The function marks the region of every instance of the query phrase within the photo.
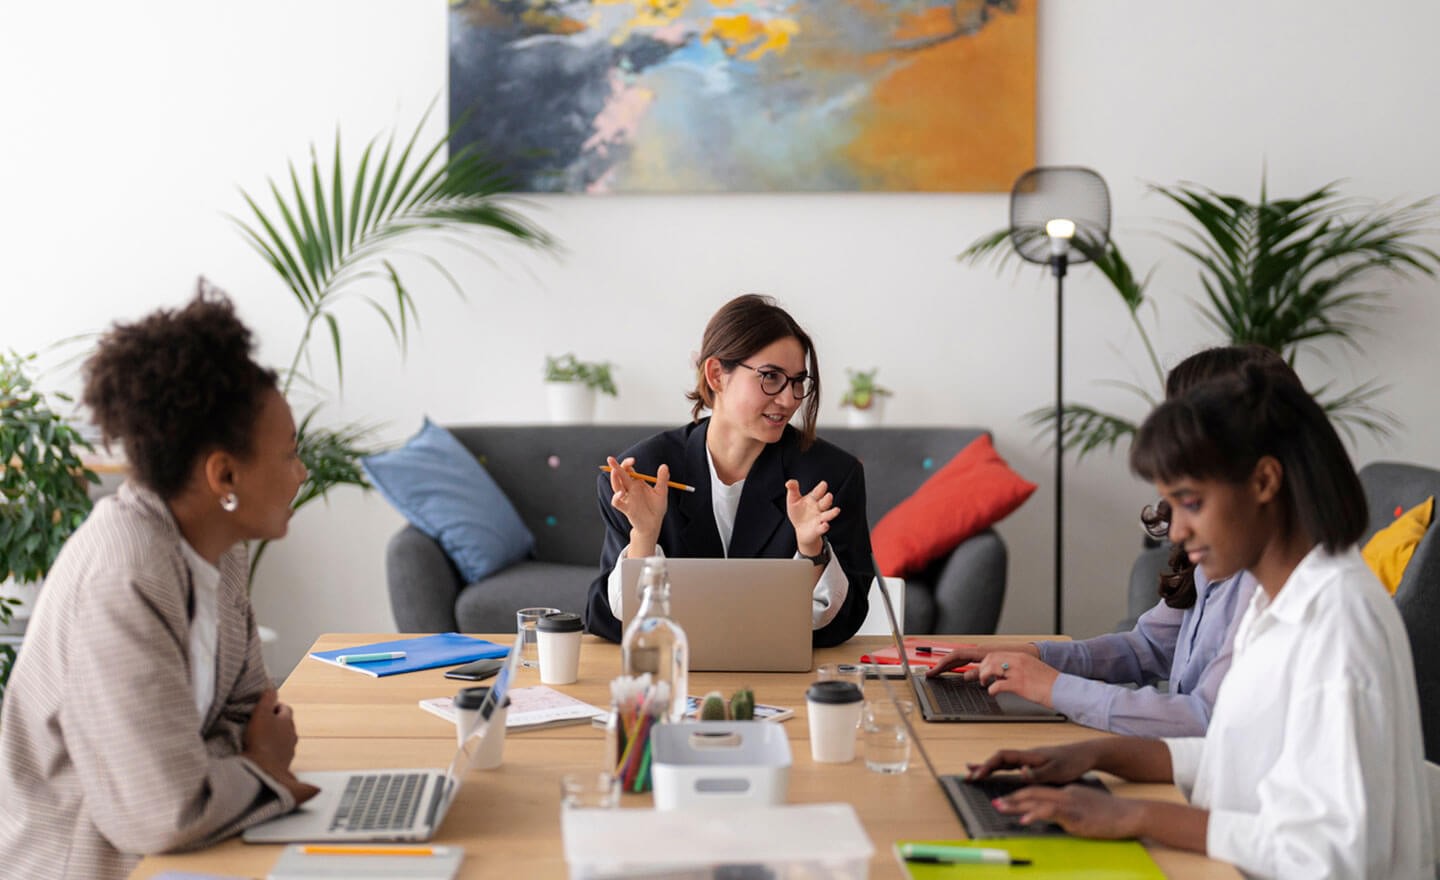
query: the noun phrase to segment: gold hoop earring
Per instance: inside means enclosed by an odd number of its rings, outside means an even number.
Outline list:
[[[234,492],[230,492],[220,498],[219,503],[222,509],[231,514],[237,510],[239,505],[238,498]]]

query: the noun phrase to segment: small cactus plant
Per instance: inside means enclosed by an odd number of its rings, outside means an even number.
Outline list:
[[[722,721],[727,720],[727,709],[724,697],[719,691],[712,691],[703,698],[699,715],[700,721]]]
[[[732,696],[729,705],[731,719],[738,721],[749,721],[754,719],[754,713],[755,701],[753,692],[749,687],[738,689]]]

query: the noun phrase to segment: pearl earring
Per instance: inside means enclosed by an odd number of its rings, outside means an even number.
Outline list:
[[[221,497],[219,503],[222,509],[231,513],[235,512],[238,508],[238,498],[233,491]]]

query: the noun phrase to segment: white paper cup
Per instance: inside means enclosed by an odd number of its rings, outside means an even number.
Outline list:
[[[863,707],[863,699],[860,689],[851,682],[834,680],[814,682],[806,692],[810,742],[812,758],[816,763],[844,763],[852,761],[856,754],[856,734]]]
[[[470,768],[475,769],[494,769],[502,763],[508,708],[508,699],[506,704],[492,711],[490,727],[479,742],[473,744],[470,756]],[[489,690],[488,686],[462,689],[455,697],[457,745],[463,745],[481,720],[481,707]]]
[[[547,615],[536,622],[541,683],[546,684],[570,684],[577,681],[583,623],[577,614],[561,612]]]

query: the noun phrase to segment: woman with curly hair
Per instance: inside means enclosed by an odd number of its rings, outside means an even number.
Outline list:
[[[190,304],[112,328],[85,365],[83,398],[108,442],[120,440],[130,465],[129,477],[116,495],[102,499],[62,549],[47,579],[6,694],[0,750],[0,861],[9,877],[124,878],[142,854],[202,847],[285,811],[317,793],[290,773],[297,735],[289,707],[279,703],[266,672],[247,591],[247,540],[281,538],[287,531],[291,501],[307,473],[297,457],[295,424],[272,372],[251,360],[252,338],[228,301],[203,283]]]

